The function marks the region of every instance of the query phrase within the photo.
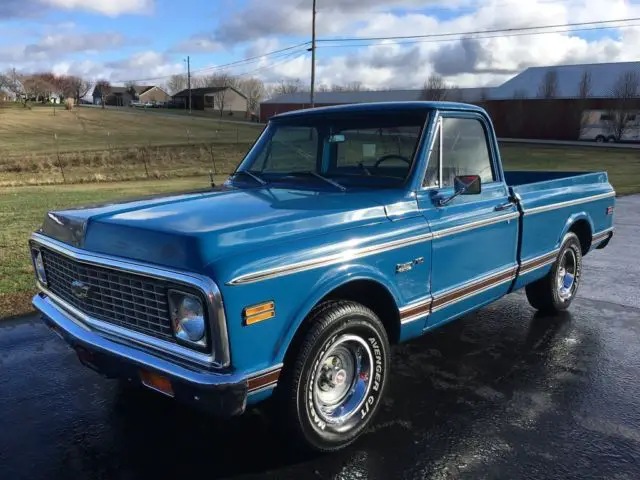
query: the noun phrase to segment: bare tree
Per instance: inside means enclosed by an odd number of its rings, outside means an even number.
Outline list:
[[[77,81],[74,84],[74,91],[77,104],[80,104],[81,100],[87,96],[93,87],[93,83],[89,80],[83,79],[79,77],[75,77]]]
[[[630,70],[621,74],[616,81],[611,91],[611,96],[613,100],[613,107],[608,111],[607,122],[609,130],[613,135],[617,142],[621,140],[626,132],[631,126],[631,121],[632,115],[636,115],[635,107],[640,95],[640,76],[637,71]]]
[[[11,93],[12,93],[16,100],[23,100],[25,107],[27,101],[26,99],[24,87],[22,83],[23,76],[17,72],[15,67],[7,72],[5,76],[6,82],[5,88]]]
[[[173,95],[179,92],[188,88],[188,84],[187,79],[185,75],[180,74],[171,76],[167,83],[167,87],[169,92]]]
[[[111,90],[111,86],[109,80],[101,79],[96,82],[95,88],[101,99],[101,105],[104,110],[105,107],[105,101]]]
[[[54,89],[53,80],[54,78],[52,74],[42,73],[35,73],[37,74],[25,75],[21,75],[20,80],[25,98],[25,102],[31,100],[38,102],[40,102],[50,97]]]
[[[134,81],[129,81],[125,83],[126,93],[130,96],[133,101],[137,101],[139,98],[138,93],[136,88],[138,84]]]
[[[281,80],[274,88],[274,95],[282,95],[301,92],[303,89],[302,84],[300,79],[294,79],[296,80],[289,79]]]
[[[591,72],[585,69],[582,74],[579,82],[578,89],[578,98],[585,99],[591,97],[592,93],[592,79]]]
[[[443,101],[447,99],[448,91],[449,87],[442,76],[434,73],[429,76],[423,87],[422,96],[421,94],[423,100],[439,101]]]
[[[237,82],[236,78],[229,74],[224,72],[220,72],[203,78],[204,87],[216,87],[216,90],[213,92],[214,108],[218,110],[222,119],[223,114],[228,102],[229,90],[235,86]]]
[[[9,78],[7,75],[3,74],[0,73],[0,91],[8,90],[9,86]]]
[[[247,107],[249,111],[254,114],[257,113],[260,102],[264,99],[266,92],[264,83],[259,78],[248,78],[238,80],[238,88],[247,98]]]
[[[559,88],[558,83],[558,74],[556,70],[548,70],[545,74],[538,89],[538,97],[545,99],[553,99],[557,97]]]
[[[578,84],[577,99],[575,106],[576,110],[575,113],[579,126],[579,138],[583,135],[588,127],[589,121],[589,116],[585,114],[587,104],[587,100],[592,94],[592,78],[590,70],[585,69],[582,74]]]
[[[461,89],[456,85],[452,85],[449,87],[449,91],[447,95],[447,99],[451,101],[458,102],[462,102],[464,98],[463,97],[463,93]]]
[[[528,98],[527,93],[528,92],[524,89],[516,89],[513,94],[513,99],[516,100],[524,100]]]
[[[334,84],[330,87],[330,91],[339,92],[343,91],[346,92],[356,92],[366,90],[362,83],[357,81],[353,81],[355,82],[350,82],[344,85]],[[329,89],[325,90],[329,92]]]

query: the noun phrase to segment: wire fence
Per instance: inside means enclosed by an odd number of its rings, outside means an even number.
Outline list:
[[[115,146],[101,150],[77,151],[60,151],[41,153],[27,153],[20,156],[3,156],[0,151],[0,186],[8,186],[87,183],[96,182],[153,179],[205,175],[227,175],[232,172],[250,147],[252,143],[223,143],[203,142],[193,139],[190,143],[174,145],[156,145],[125,147]]]

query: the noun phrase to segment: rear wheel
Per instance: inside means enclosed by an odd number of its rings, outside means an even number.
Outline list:
[[[598,135],[595,140],[596,140],[597,143],[604,143],[606,139],[605,138],[603,135]]]
[[[580,282],[582,267],[582,254],[580,242],[575,233],[569,232],[564,238],[559,254],[550,271],[546,276],[526,286],[526,292],[527,298],[531,306],[545,313],[555,313],[567,309],[575,298]]]
[[[608,142],[610,143],[614,143],[616,142],[616,138],[613,136],[609,136],[607,139]]]
[[[369,309],[357,303],[348,301],[333,301],[322,304],[312,311],[307,321],[310,326],[292,360],[290,367],[286,367],[276,395],[279,409],[288,431],[293,433],[305,446],[313,450],[324,452],[339,450],[354,442],[365,430],[377,412],[385,388],[389,363],[389,344],[385,329],[377,316]]]

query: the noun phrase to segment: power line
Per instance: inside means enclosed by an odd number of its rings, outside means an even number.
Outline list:
[[[538,26],[526,27],[518,27],[499,29],[484,30],[461,32],[451,32],[436,34],[401,36],[369,37],[354,37],[318,39],[317,42],[340,42],[363,41],[403,40],[447,37],[452,36],[466,36],[488,34],[518,32],[556,28],[577,27],[591,25],[596,25],[609,24],[621,22],[626,22],[639,21],[640,17],[612,20],[570,23]]]
[[[261,72],[272,69],[278,66],[295,61],[299,58],[304,57],[308,52],[307,50],[300,52],[295,52],[291,54],[286,58],[278,62],[268,65],[261,67],[257,69],[245,72],[235,75],[237,77],[242,77],[255,74]]]
[[[460,41],[465,38],[481,39],[504,38],[527,36],[545,35],[559,33],[565,33],[591,31],[602,30],[617,29],[633,27],[639,27],[640,24],[627,24],[629,25],[606,26],[586,28],[556,30],[537,32],[524,32],[507,34],[487,35],[471,35],[459,34],[460,36],[456,38],[438,38],[418,40],[400,41],[396,42],[394,41],[382,43],[371,43],[324,45],[317,48],[350,48],[376,46],[401,45],[407,45],[423,43],[439,43]]]
[[[247,64],[256,62],[264,58],[275,56],[277,59],[280,53],[281,54],[298,48],[307,47],[311,42],[307,41],[299,44],[276,50],[259,55],[242,59],[225,64],[210,66],[191,71],[192,75],[197,73],[212,72],[218,70],[226,69],[232,67],[243,66]],[[172,77],[174,74],[164,75],[140,79],[116,80],[112,83],[140,82],[158,80]]]
[[[221,65],[216,65],[196,70],[194,72],[199,72],[215,70],[223,69],[244,63],[248,63],[251,61],[255,61],[276,54],[289,51],[298,48],[303,47],[307,47],[311,42],[307,41],[302,43],[281,49],[270,52],[260,55],[243,59],[229,63]]]

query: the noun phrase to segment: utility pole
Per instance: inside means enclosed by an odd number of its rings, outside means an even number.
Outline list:
[[[316,52],[316,0],[313,0],[312,25],[312,43],[311,50],[312,56],[311,75],[311,79],[310,100],[311,108],[315,108],[315,74]]]
[[[188,79],[188,83],[189,97],[188,101],[189,107],[189,114],[193,113],[192,112],[192,102],[191,83],[190,62],[190,58],[188,55],[187,59]]]

